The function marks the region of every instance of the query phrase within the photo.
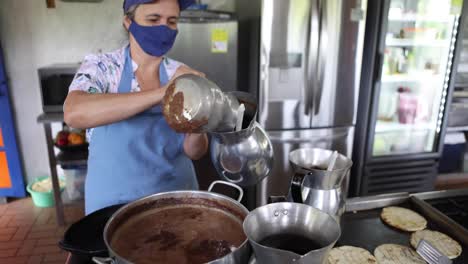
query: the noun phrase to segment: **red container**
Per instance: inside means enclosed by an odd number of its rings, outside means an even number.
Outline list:
[[[417,96],[407,92],[401,92],[403,93],[399,93],[398,114],[398,119],[400,123],[405,124],[414,124],[416,118],[418,106],[418,100]]]

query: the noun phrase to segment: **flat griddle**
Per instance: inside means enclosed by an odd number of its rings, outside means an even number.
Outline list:
[[[360,247],[366,249],[373,254],[375,248],[380,245],[389,243],[407,246],[412,248],[410,244],[410,239],[411,233],[398,230],[385,224],[379,217],[383,207],[390,206],[398,206],[413,210],[424,216],[428,222],[428,229],[443,232],[459,242],[463,247],[462,255],[452,261],[456,264],[468,263],[468,245],[456,237],[455,231],[451,226],[441,223],[440,219],[435,219],[431,212],[431,206],[426,207],[425,202],[415,197],[411,197],[407,194],[398,194],[390,196],[377,196],[370,198],[362,198],[350,199],[347,205],[347,211],[342,218],[342,234],[335,247],[346,245]]]

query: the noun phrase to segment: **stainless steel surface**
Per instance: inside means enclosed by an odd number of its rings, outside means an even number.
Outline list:
[[[319,0],[311,0],[310,22],[309,20],[310,25],[307,31],[308,36],[307,38],[308,42],[306,45],[306,50],[305,54],[306,58],[305,70],[304,85],[305,105],[305,115],[310,116],[312,108],[313,102],[313,90],[317,85],[317,79],[316,77],[318,57],[318,50],[320,34],[319,33],[320,29],[319,10],[318,3],[319,5]]]
[[[323,211],[333,216],[339,223],[341,215],[345,212],[345,203],[348,184],[349,172],[352,165],[352,160],[341,154],[338,155],[336,162],[332,171],[327,170],[333,151],[315,148],[302,148],[292,151],[289,155],[289,161],[294,171],[295,175],[291,184],[291,196],[295,202],[301,202]]]
[[[228,132],[234,130],[237,122],[237,114],[240,103],[234,95],[229,93],[224,93],[215,83],[204,77],[191,74],[186,74],[176,78],[173,82],[174,88],[167,90],[164,100],[164,114],[170,126],[178,126],[180,132]],[[181,114],[178,113],[179,103],[176,99],[179,93],[183,93],[183,109]],[[187,122],[207,122],[198,128],[188,127],[184,127]],[[189,129],[191,131],[183,131]]]
[[[255,185],[269,175],[273,166],[274,157],[273,148],[268,136],[258,123],[254,121],[249,127],[238,132],[222,133],[210,133],[211,137],[211,155],[213,164],[217,171],[220,177],[227,181],[243,186],[248,186]]]
[[[327,44],[329,36],[328,33],[328,27],[327,23],[328,18],[327,1],[329,0],[317,0],[318,6],[318,17],[320,18],[319,29],[318,47],[317,48],[318,57],[316,71],[314,74],[316,77],[317,82],[313,84],[315,87],[313,96],[314,98],[313,110],[313,114],[317,114],[319,111],[321,101],[321,97],[323,90],[325,71],[325,66],[327,61],[325,59],[325,55],[328,49]]]
[[[260,94],[262,109],[259,118],[261,125],[268,130],[277,129],[310,128],[310,116],[306,114],[307,109],[306,104],[309,99],[307,95],[307,82],[304,78],[308,59],[306,55],[309,33],[316,33],[309,31],[311,5],[309,0],[263,0],[262,5],[261,28],[261,36],[260,47],[261,51],[260,66]]]
[[[468,189],[456,189],[452,190],[444,190],[428,192],[416,193],[410,195],[418,198],[422,200],[436,199],[439,198],[447,198],[461,196],[468,196]]]
[[[237,202],[241,202],[242,199],[244,194],[243,189],[236,185],[228,182],[222,181],[215,181],[209,185],[207,192],[212,192],[212,191],[216,184],[222,185],[226,185],[234,188],[239,191],[239,195],[237,199],[236,198]]]
[[[261,22],[259,99],[259,122],[267,131],[272,141],[275,154],[275,163],[271,174],[257,189],[257,205],[266,204],[268,196],[285,196],[292,176],[292,171],[289,166],[288,155],[291,150],[301,147],[314,147],[335,150],[351,158],[351,155],[360,80],[365,28],[367,0],[351,0],[347,1],[333,0],[263,0]]]
[[[356,118],[358,94],[360,82],[361,67],[364,38],[365,17],[360,18],[351,16],[356,11],[361,10],[364,14],[367,6],[367,1],[355,0],[348,1],[334,0],[320,0],[319,4],[320,32],[316,75],[318,80],[317,85],[314,89],[312,127],[324,127],[347,126],[354,125]]]
[[[427,241],[423,239],[421,239],[417,246],[416,252],[426,261],[430,264],[451,264],[452,262],[448,257],[444,255],[437,249]]]
[[[260,89],[261,101],[260,123],[268,130],[291,129],[318,127],[352,126],[355,122],[355,118],[357,107],[357,96],[360,78],[365,19],[356,19],[351,16],[353,9],[365,9],[367,1],[315,0],[311,1],[299,0],[263,0],[261,27]]]
[[[240,89],[237,86],[237,82],[238,33],[238,22],[236,21],[221,19],[217,20],[207,19],[206,20],[193,22],[181,21],[178,25],[178,35],[174,45],[167,57],[169,57],[182,62],[191,67],[197,70],[205,73],[207,77],[216,83],[225,91],[235,91]],[[214,53],[212,50],[212,36],[217,32],[226,32],[227,36],[227,53]]]
[[[130,264],[130,262],[117,254],[111,247],[110,242],[112,240],[113,230],[126,220],[129,214],[138,207],[143,208],[147,208],[147,205],[160,199],[178,199],[182,198],[189,199],[207,199],[214,200],[227,206],[225,213],[235,218],[239,218],[229,211],[241,212],[244,215],[248,215],[249,211],[240,203],[226,196],[212,192],[196,191],[175,191],[173,192],[168,192],[151,195],[125,205],[113,214],[106,224],[103,235],[106,246],[109,252],[110,257],[115,259],[113,263]],[[222,258],[209,262],[209,264],[238,264],[247,263],[251,256],[251,249],[247,239],[246,239],[242,245],[229,254]]]
[[[468,246],[468,230],[442,213],[438,210],[419,198],[422,197],[445,198],[447,194],[446,190],[438,192],[434,192],[417,194],[401,193],[386,194],[363,197],[359,197],[348,199],[346,202],[346,212],[356,212],[381,208],[389,206],[399,205],[405,202],[409,202],[414,206],[416,210],[428,219],[428,221],[432,222],[438,225],[441,230],[448,235],[467,246]],[[466,193],[468,190],[459,190],[461,191],[447,192],[449,193],[448,197],[457,193]]]
[[[409,193],[393,193],[391,194],[386,194],[371,196],[358,197],[347,199],[346,204],[346,212],[352,212],[368,210],[376,209],[385,207],[395,205],[401,204],[409,199]]]
[[[65,225],[65,220],[63,204],[61,196],[61,193],[59,185],[59,180],[57,170],[57,161],[55,156],[54,143],[54,138],[52,132],[51,123],[43,123],[47,144],[47,148],[49,160],[49,164],[51,176],[52,184],[52,189],[54,197],[54,201],[57,223],[60,227]]]
[[[296,263],[307,264],[323,263],[327,258],[329,252],[340,236],[341,232],[339,225],[331,216],[315,208],[306,205],[295,203],[275,203],[260,207],[249,213],[244,222],[244,231],[248,238],[254,250],[257,263],[272,264]],[[277,234],[294,234],[307,237],[326,247],[310,251],[306,255],[301,255],[288,251],[262,246],[259,242],[266,237]]]
[[[269,196],[287,196],[289,191],[290,182],[294,174],[289,162],[289,153],[295,149],[311,147],[336,150],[341,153],[349,157],[351,154],[354,131],[354,127],[343,127],[339,128],[332,128],[299,130],[281,131],[267,131],[273,145],[274,155],[274,162],[272,171],[270,176],[263,180],[257,187],[257,205],[262,205],[267,204]]]

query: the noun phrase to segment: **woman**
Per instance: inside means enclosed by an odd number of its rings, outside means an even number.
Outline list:
[[[121,203],[126,203],[157,192],[185,189],[199,189],[191,160],[197,160],[207,152],[208,144],[207,136],[203,134],[178,134],[169,127],[162,114],[161,103],[169,81],[185,73],[202,74],[164,56],[171,48],[177,34],[177,22],[180,11],[189,6],[194,1],[184,0],[124,0],[125,17],[123,23],[129,34],[129,45],[114,52],[86,57],[70,87],[70,91],[64,106],[65,122],[73,128],[86,128],[89,142],[88,173],[85,185],[85,208],[87,214],[104,207]]]

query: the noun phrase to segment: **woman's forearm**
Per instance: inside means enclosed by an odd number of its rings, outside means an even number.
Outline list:
[[[161,88],[156,90],[152,90],[122,94],[91,94],[81,91],[74,91],[69,93],[64,105],[64,120],[70,127],[83,129],[95,127],[112,123],[124,120],[141,112],[161,102],[164,95],[165,89]]]

